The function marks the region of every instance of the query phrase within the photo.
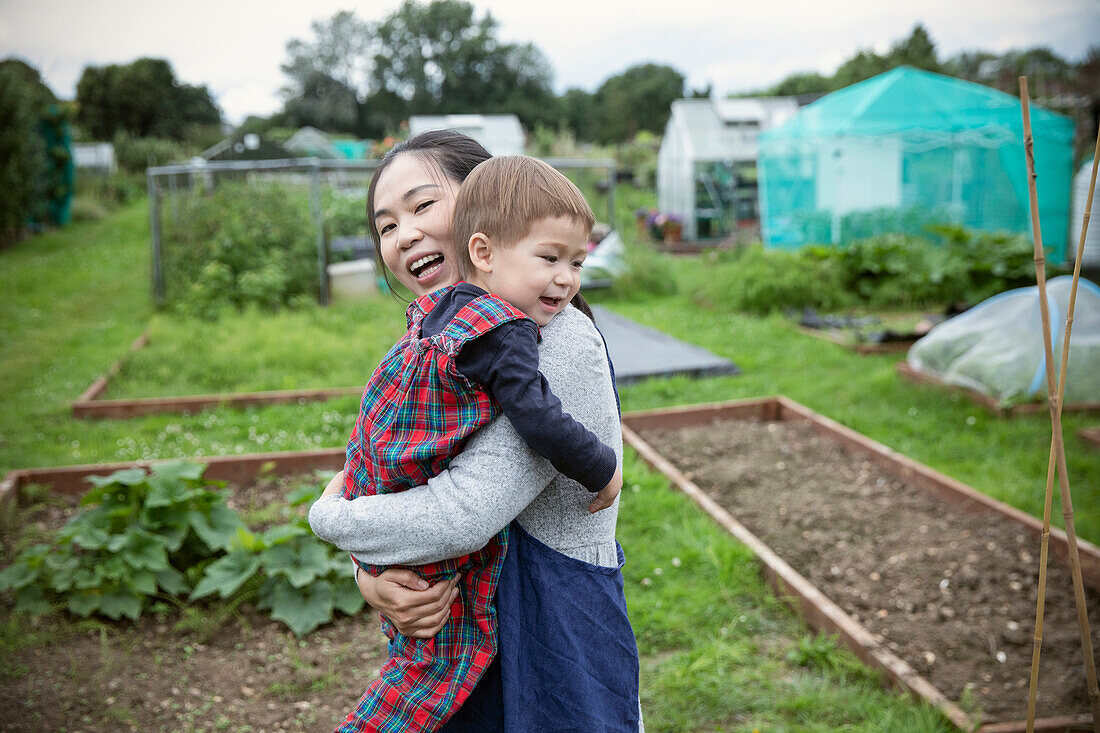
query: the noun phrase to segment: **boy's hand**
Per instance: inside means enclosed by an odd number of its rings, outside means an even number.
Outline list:
[[[341,496],[344,485],[344,473],[342,470],[335,474],[323,491],[321,495],[322,497],[329,496]]]
[[[612,478],[606,486],[597,493],[595,498],[589,506],[589,512],[592,513],[608,508],[613,504],[620,491],[623,484],[623,480],[621,468],[617,466]]]

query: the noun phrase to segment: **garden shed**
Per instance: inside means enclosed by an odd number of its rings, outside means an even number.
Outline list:
[[[305,157],[312,157],[335,160],[343,159],[344,157],[326,134],[311,126],[305,126],[300,129],[285,142],[282,147],[294,154]]]
[[[884,232],[921,233],[927,224],[948,222],[986,230],[999,230],[1031,234],[1020,102],[1016,97],[978,84],[903,66],[833,93],[803,108],[792,120],[761,135],[759,164],[763,239],[769,246],[796,247],[810,243],[842,243]],[[1066,261],[1072,157],[1073,121],[1032,104],[1031,115],[1043,239],[1053,263]]]
[[[525,136],[518,117],[513,114],[487,115],[474,114],[452,114],[448,115],[414,115],[409,118],[409,137],[429,130],[452,129],[470,136],[479,142],[493,155],[523,155],[525,148]]]
[[[723,238],[735,233],[741,227],[755,227],[758,221],[756,164],[759,133],[784,122],[798,111],[798,101],[793,97],[718,99],[685,99],[674,101],[658,154],[657,173],[658,205],[662,212],[676,215],[682,220],[683,236],[689,240]]]

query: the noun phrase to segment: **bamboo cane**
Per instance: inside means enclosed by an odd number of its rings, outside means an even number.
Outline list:
[[[1056,386],[1053,368],[1052,332],[1046,294],[1045,260],[1039,223],[1028,93],[1027,78],[1022,75],[1019,79],[1023,121],[1024,145],[1028,176],[1029,198],[1035,255],[1035,264],[1046,360],[1045,367],[1052,427],[1052,451],[1054,455],[1063,509],[1072,579],[1085,659],[1086,681],[1092,712],[1094,733],[1100,733],[1100,692],[1098,688],[1074,523],[1061,422],[1061,399],[1063,392]],[[1037,692],[1037,664],[1041,642],[1041,625],[1044,587],[1040,590],[1033,652],[1032,683],[1029,690],[1027,731],[1034,731],[1034,699]],[[1049,537],[1049,507],[1052,502],[1053,481],[1049,469],[1040,564],[1041,581],[1045,583],[1046,548]],[[1074,285],[1079,274],[1080,255],[1077,257]],[[1063,362],[1068,354],[1068,340],[1063,346]],[[1071,315],[1067,319],[1067,336],[1071,325]]]
[[[1047,566],[1056,451],[1053,435],[1049,455],[1041,543],[1037,606],[1027,714],[1028,731],[1033,730],[1037,695],[1038,671],[1042,640]],[[1063,406],[1069,347],[1074,317],[1076,296],[1084,250],[1100,156],[1094,153],[1089,189],[1086,199],[1081,232],[1077,248],[1064,334],[1058,384],[1057,409],[1060,415]],[[1100,129],[1098,129],[1098,137],[1095,151],[1100,152]]]

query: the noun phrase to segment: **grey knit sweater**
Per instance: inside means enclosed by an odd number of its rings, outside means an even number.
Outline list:
[[[473,434],[464,451],[452,460],[449,469],[424,485],[399,493],[345,500],[339,497],[322,497],[310,508],[309,521],[316,535],[355,555],[362,562],[378,565],[419,565],[467,554],[479,549],[514,518],[537,539],[567,555],[589,563],[607,566],[617,565],[615,537],[618,504],[590,516],[586,509],[593,496],[578,484],[556,472],[547,460],[531,451],[503,416]],[[621,464],[622,448],[620,425],[602,337],[584,315],[570,306],[543,329],[539,350],[540,369],[568,413],[595,433],[600,440],[614,449]]]

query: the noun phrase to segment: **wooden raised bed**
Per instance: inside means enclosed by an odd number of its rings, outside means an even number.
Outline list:
[[[695,500],[710,515],[758,556],[766,577],[779,597],[789,601],[815,631],[837,635],[862,661],[882,671],[890,681],[941,710],[958,728],[993,733],[1007,733],[1026,730],[1026,720],[980,724],[867,630],[778,555],[675,466],[640,437],[637,431],[705,425],[719,419],[755,419],[767,421],[801,421],[879,467],[964,512],[992,513],[1022,526],[1038,540],[1042,530],[1040,521],[898,453],[785,397],[740,401],[624,414],[623,438],[651,465],[666,475],[675,486]],[[1090,588],[1100,588],[1100,548],[1078,540],[1084,581]],[[1076,731],[1089,720],[1075,715],[1037,720],[1036,731]],[[1050,553],[1064,563],[1069,549],[1064,531],[1051,529]]]
[[[259,405],[321,401],[339,397],[362,394],[362,387],[329,388],[193,395],[177,397],[122,399],[105,400],[98,397],[106,390],[110,379],[118,374],[126,358],[145,346],[149,339],[148,333],[143,333],[131,346],[128,354],[114,363],[105,374],[97,378],[71,405],[72,415],[76,418],[128,418],[151,414],[196,412],[221,406],[245,407]]]
[[[84,480],[89,476],[105,476],[122,469],[134,467],[146,468],[157,463],[186,460],[208,465],[205,477],[214,480],[222,480],[239,485],[252,483],[260,473],[283,475],[299,474],[315,470],[342,470],[346,456],[344,447],[304,451],[295,451],[227,456],[186,458],[25,469],[9,471],[0,482],[0,506],[16,498],[19,488],[32,484],[47,486],[57,493],[79,496],[91,486]]]
[[[898,374],[904,378],[916,384],[927,384],[961,395],[999,416],[1006,417],[1023,414],[1049,413],[1049,408],[1046,402],[1036,402],[1020,404],[1010,407],[1004,407],[994,397],[963,387],[947,383],[935,376],[915,370],[905,361],[898,361],[895,367]],[[1063,406],[1062,412],[1100,413],[1100,403],[1070,403]]]

